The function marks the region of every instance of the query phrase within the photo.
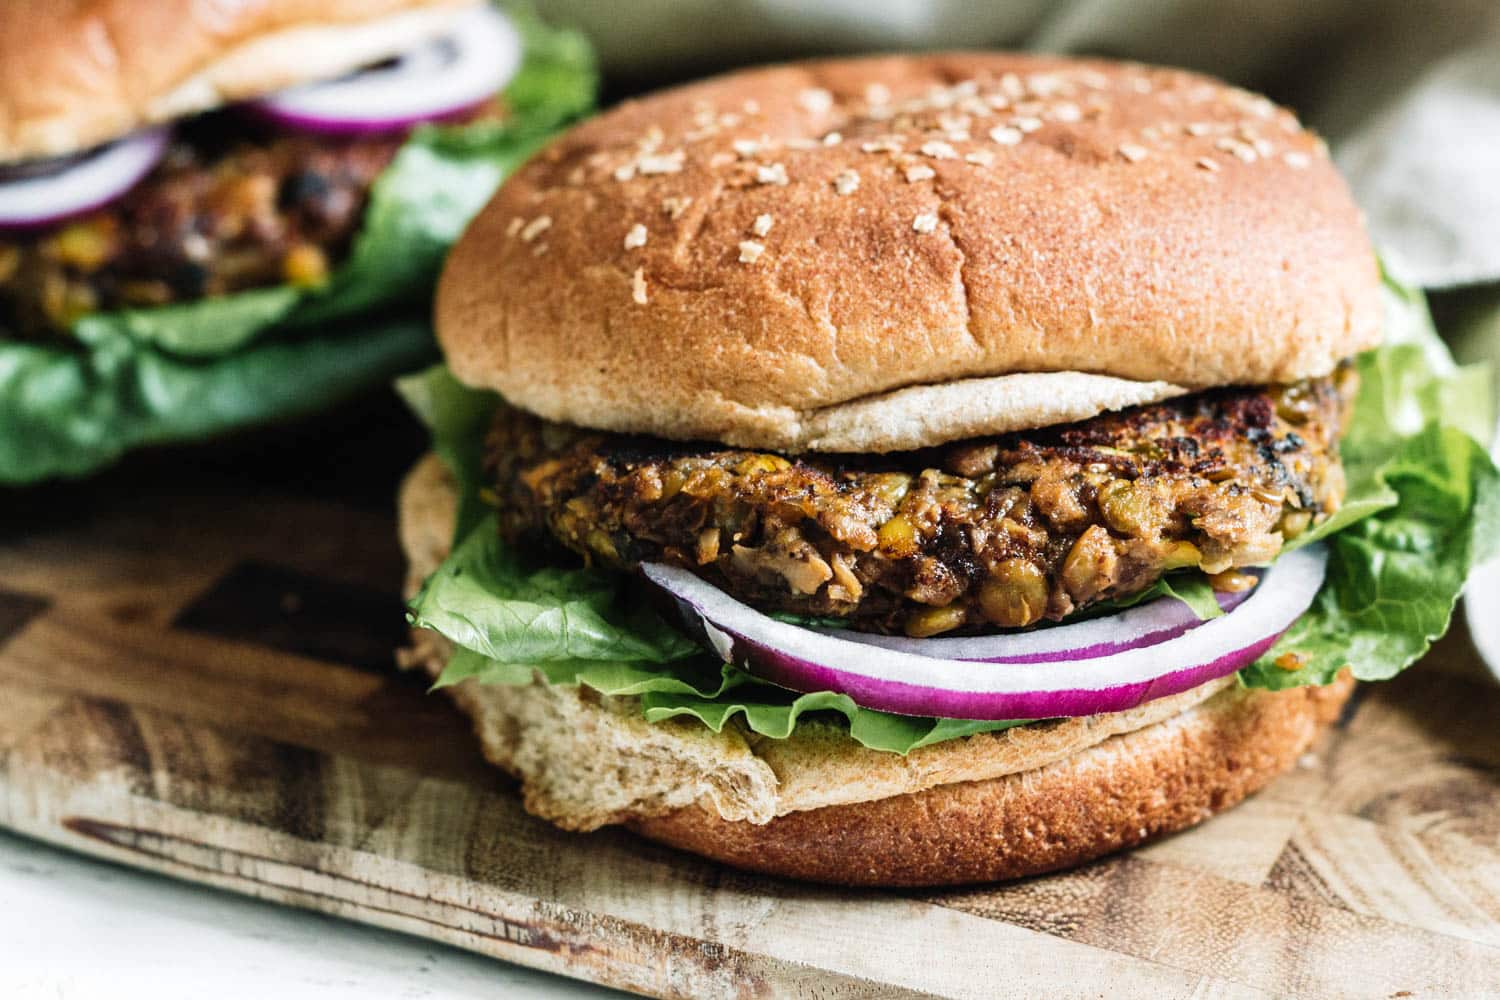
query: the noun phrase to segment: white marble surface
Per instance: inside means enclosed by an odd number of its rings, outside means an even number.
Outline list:
[[[619,997],[618,993],[496,961],[423,940],[192,885],[83,857],[0,831],[0,998],[7,1000],[54,1000],[215,998],[219,1000],[285,1000],[304,997],[359,1000],[502,997],[529,1000]]]

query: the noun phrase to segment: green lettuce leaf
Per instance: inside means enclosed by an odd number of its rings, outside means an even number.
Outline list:
[[[717,666],[697,649],[695,659],[666,666],[635,662],[556,660],[531,664],[496,661],[470,649],[459,647],[433,687],[442,688],[471,679],[480,684],[528,685],[539,677],[551,684],[582,685],[605,695],[638,697],[644,718],[651,723],[679,717],[694,719],[717,733],[737,717],[749,731],[775,739],[787,739],[805,716],[838,714],[849,728],[850,736],[868,748],[904,754],[932,743],[1022,725],[1025,721],[976,721],[904,716],[859,707],[848,696],[831,692],[800,694],[759,681],[729,665]]]
[[[397,380],[396,387],[407,404],[431,432],[434,451],[455,477],[460,500],[453,540],[455,547],[485,516],[486,506],[479,501],[484,453],[484,437],[499,400],[493,393],[469,388],[456,380],[446,365],[438,364]]]
[[[412,135],[377,181],[351,253],[321,290],[278,286],[157,308],[88,315],[75,324],[73,343],[43,344],[0,341],[0,483],[26,483],[49,477],[85,475],[141,445],[180,441],[317,410],[427,362],[436,352],[422,315],[443,254],[505,176],[560,127],[590,108],[596,81],[592,57],[581,35],[545,28],[526,4],[505,4],[526,44],[522,66],[503,94],[510,115],[501,123],[421,128]]]
[[[363,325],[356,334],[267,342],[221,358],[196,363],[119,340],[103,342],[86,354],[47,345],[0,342],[0,483],[26,483],[53,476],[81,476],[115,460],[128,448],[199,438],[239,427],[315,412],[422,362],[430,353],[430,331],[425,322],[413,317]]]
[[[1361,387],[1341,450],[1349,486],[1345,505],[1334,516],[1297,540],[1297,544],[1324,540],[1329,548],[1328,577],[1314,604],[1266,655],[1241,673],[1245,684],[1276,689],[1330,682],[1346,664],[1360,680],[1387,679],[1417,660],[1446,629],[1470,568],[1487,559],[1500,543],[1500,475],[1476,439],[1493,419],[1487,371],[1482,367],[1457,368],[1433,329],[1421,296],[1388,282],[1387,345],[1357,359]]]
[[[513,547],[503,543],[493,522],[477,524],[411,602],[411,623],[440,632],[456,644],[498,661],[531,664],[559,661],[668,662],[702,653],[698,645],[671,627],[633,595],[628,576],[591,569],[529,564]]]

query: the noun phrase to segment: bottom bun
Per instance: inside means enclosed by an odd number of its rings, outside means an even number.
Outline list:
[[[726,727],[719,735],[688,721],[649,725],[628,702],[570,688],[458,685],[447,690],[472,719],[488,760],[518,777],[527,809],[571,830],[621,822],[647,838],[743,869],[811,881],[866,886],[932,886],[1003,880],[1068,867],[1191,826],[1235,804],[1288,769],[1338,714],[1354,685],[1347,675],[1328,687],[1271,692],[1222,681],[1124,713],[1047,722],[940,743],[901,757],[863,748],[830,725],[802,725],[790,740],[772,741]],[[451,481],[431,456],[410,475],[401,495],[401,536],[412,568],[407,583],[412,590],[446,553],[455,507]],[[446,659],[444,642],[430,632],[416,634],[412,662],[436,674]]]
[[[1333,721],[1355,685],[1347,675],[1330,686],[1273,692],[1230,689],[1171,719],[1111,739],[1060,762],[1038,769],[981,781],[945,785],[875,801],[827,807],[780,816],[764,825],[727,821],[698,805],[627,824],[642,836],[746,870],[811,881],[862,886],[932,886],[997,881],[1066,868],[1192,826],[1237,803],[1291,767],[1327,724]]]

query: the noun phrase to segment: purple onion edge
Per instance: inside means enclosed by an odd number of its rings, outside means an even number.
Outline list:
[[[1080,688],[1046,691],[992,693],[949,691],[904,682],[857,675],[794,658],[765,646],[734,637],[736,664],[757,677],[798,692],[832,691],[845,694],[862,707],[902,715],[988,721],[1083,716],[1127,710],[1156,699],[1176,694],[1232,673],[1254,661],[1278,640],[1284,629],[1246,646],[1224,654],[1207,663],[1183,668],[1143,681],[1092,689]]]

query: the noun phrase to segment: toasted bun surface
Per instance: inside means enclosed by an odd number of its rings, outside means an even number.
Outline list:
[[[1193,824],[1235,803],[1292,765],[1347,697],[1353,682],[1280,692],[1241,689],[1227,679],[1126,712],[1031,725],[927,746],[904,756],[865,749],[834,724],[805,719],[788,740],[770,740],[728,725],[720,734],[689,720],[647,724],[633,699],[600,696],[587,690],[536,683],[527,687],[458,685],[447,690],[472,720],[488,760],[519,778],[527,810],[571,830],[623,822],[650,838],[748,869],[817,881],[877,885],[938,885],[1008,878],[1071,865]],[[408,590],[414,590],[447,552],[455,508],[452,484],[441,464],[430,455],[409,475],[400,495],[401,539],[410,563]],[[450,651],[435,633],[416,632],[411,663],[437,675]]]
[[[550,419],[599,428],[786,450],[892,450],[906,446],[903,387],[960,384],[924,402],[926,443],[1015,427],[1011,407],[989,390],[989,377],[1038,372],[1112,376],[1105,384],[1028,389],[1029,421],[1079,420],[1132,395],[1152,396],[1229,383],[1285,382],[1317,375],[1378,339],[1377,266],[1356,207],[1318,140],[1268,101],[1194,74],[1129,65],[1003,54],[951,54],[816,62],[740,72],[625,104],[566,133],[506,184],[456,247],[439,286],[438,333],[457,376]]]
[[[477,0],[270,0],[205,3],[200,0],[9,0],[0,6],[0,163],[73,153],[113,139],[138,128],[309,81],[332,78],[401,52],[446,28],[458,11],[473,7]]]

